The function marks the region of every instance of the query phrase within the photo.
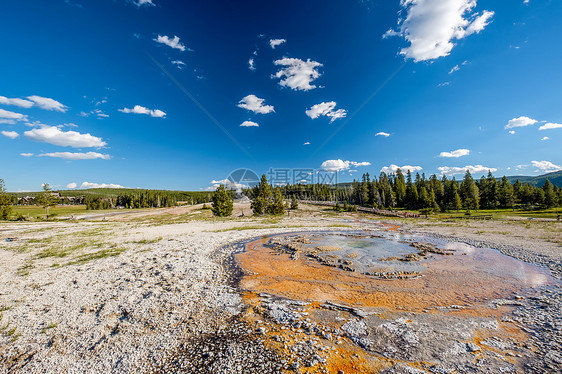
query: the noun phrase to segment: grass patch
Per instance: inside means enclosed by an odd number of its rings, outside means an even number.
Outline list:
[[[17,273],[19,275],[23,277],[29,275],[30,271],[33,267],[33,266],[32,262],[28,260],[22,267],[18,268]]]
[[[248,225],[246,226],[242,226],[224,229],[219,230],[215,230],[212,232],[222,232],[235,231],[254,230],[261,229],[265,229],[280,228],[277,226],[264,226],[252,225]]]
[[[1,333],[5,336],[11,338],[11,341],[14,342],[21,336],[21,333],[17,333],[17,328],[10,328],[10,324],[11,323],[7,322],[6,326],[0,327],[0,333]],[[0,313],[0,322],[2,321],[3,317],[3,313]]]
[[[49,214],[60,216],[67,216],[87,213],[86,206],[84,205],[71,205],[67,206],[59,206],[53,207],[49,209]],[[44,208],[37,206],[32,205],[30,206],[13,206],[13,214],[15,215],[20,214],[24,216],[43,218],[46,216]]]
[[[18,253],[24,253],[29,252],[29,246],[25,244],[24,245],[14,246],[5,246],[1,249],[7,250]]]
[[[5,335],[9,337],[14,336],[16,333],[17,328],[16,330],[16,328],[13,328],[9,329],[5,331]]]
[[[50,323],[44,328],[43,328],[41,332],[44,334],[49,330],[52,329],[56,328],[59,325],[56,323],[52,322]]]
[[[151,244],[156,243],[162,240],[163,239],[161,235],[160,237],[159,237],[155,239],[144,239],[130,242],[128,243],[137,244]]]
[[[39,259],[50,257],[63,258],[76,251],[84,249],[91,246],[98,246],[102,243],[97,242],[91,243],[84,242],[68,247],[58,247],[56,246],[45,248],[35,256]]]
[[[551,208],[549,209],[539,209],[535,210],[517,209],[485,209],[471,212],[472,216],[485,215],[492,215],[493,219],[512,217],[544,218],[556,218],[558,214],[562,214],[562,208]],[[452,211],[448,212],[443,212],[435,213],[431,216],[438,218],[457,217],[464,216],[465,211],[454,212],[456,211]]]
[[[72,261],[67,264],[72,265],[83,264],[90,261],[104,258],[109,257],[113,257],[119,255],[126,250],[122,248],[118,248],[114,245],[112,248],[106,249],[101,250],[97,252],[89,253],[78,256]]]

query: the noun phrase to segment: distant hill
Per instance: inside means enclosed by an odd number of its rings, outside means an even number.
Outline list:
[[[545,174],[537,176],[509,176],[507,177],[511,184],[518,180],[522,183],[528,183],[532,185],[540,187],[544,184],[547,177],[552,184],[562,188],[562,170],[554,172]],[[499,181],[501,178],[498,178]]]

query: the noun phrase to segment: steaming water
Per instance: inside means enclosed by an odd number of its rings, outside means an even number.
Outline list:
[[[401,257],[408,254],[418,253],[418,251],[406,243],[395,240],[389,240],[381,238],[361,237],[349,237],[338,235],[324,235],[316,238],[314,243],[305,245],[310,248],[314,248],[320,246],[328,246],[341,248],[338,250],[334,250],[319,252],[318,254],[323,257],[330,256],[336,256],[340,259],[346,259],[351,261],[358,272],[386,272],[405,271],[422,272],[424,268],[421,262],[406,262],[398,260],[384,261],[382,260],[391,257]]]

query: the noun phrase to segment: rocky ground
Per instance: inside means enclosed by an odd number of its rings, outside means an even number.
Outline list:
[[[487,372],[490,362],[509,373],[517,371],[518,354],[526,357],[524,369],[529,372],[551,372],[562,365],[560,307],[562,303],[560,288],[555,287],[531,297],[508,300],[512,320],[528,330],[528,348],[492,335],[484,339],[487,352],[508,351],[514,354],[512,362],[489,353],[476,365],[474,358],[483,348],[466,343],[469,326],[461,326],[453,320],[437,320],[429,315],[420,317],[411,325],[409,316],[399,312],[386,318],[376,314],[363,315],[336,305],[310,308],[308,301],[289,300],[269,295],[254,295],[251,299],[235,286],[239,274],[231,256],[246,240],[279,232],[317,230],[354,230],[368,228],[376,221],[364,216],[337,216],[312,208],[282,219],[256,219],[245,216],[227,220],[212,220],[208,211],[184,210],[171,213],[106,217],[95,216],[97,221],[38,223],[0,223],[0,373],[111,372],[263,373],[276,372],[331,372],[334,362],[352,361],[368,372]],[[512,256],[547,266],[560,277],[560,230],[547,238],[518,237],[520,228],[505,225],[494,230],[498,232],[512,230],[518,235],[495,234],[493,238],[474,233],[486,228],[444,226],[408,221],[408,230],[432,233],[497,248]],[[432,335],[444,333],[459,344],[444,347],[433,344]],[[365,353],[387,358],[385,366],[373,367],[363,362]],[[532,347],[540,348],[540,355],[530,353]],[[314,321],[337,321],[329,326]],[[412,366],[403,361],[429,363]],[[545,231],[561,229],[555,223]],[[490,307],[505,308],[501,302]],[[237,207],[242,215],[246,207]]]

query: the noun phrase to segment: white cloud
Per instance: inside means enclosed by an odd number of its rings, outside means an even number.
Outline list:
[[[545,141],[550,139],[550,138],[546,136],[544,137],[540,140]]]
[[[492,17],[493,17],[494,13],[493,11],[483,11],[482,14],[478,14],[472,21],[466,29],[462,37],[465,37],[475,33],[478,33],[484,29],[490,22]]]
[[[0,96],[0,104],[5,105],[10,105],[17,106],[23,108],[30,108],[35,104],[31,101],[17,98],[9,98],[2,96]]]
[[[489,171],[493,172],[497,171],[497,168],[486,167],[482,165],[468,165],[464,167],[438,167],[438,170],[443,174],[448,175],[452,175],[465,174],[467,170],[472,174],[486,173]]]
[[[286,39],[271,39],[269,42],[270,45],[272,49],[274,49],[278,46],[286,42]]]
[[[151,6],[155,6],[155,5],[152,0],[136,0],[135,5],[138,5],[136,6],[140,7],[144,5]]]
[[[415,62],[431,60],[449,55],[454,45],[453,41],[462,39],[472,34],[481,32],[489,23],[494,12],[485,10],[481,14],[473,11],[477,1],[473,0],[401,0],[401,6],[406,10],[406,18],[400,18],[398,22],[398,31],[390,30],[384,34],[383,38],[397,35],[403,37],[410,45],[399,52],[407,58],[412,58]]]
[[[67,184],[66,188],[73,189],[77,187],[77,183],[73,182],[68,184]]]
[[[33,129],[23,133],[28,138],[40,142],[48,143],[59,146],[68,146],[76,148],[95,147],[102,147],[108,144],[101,139],[101,138],[93,136],[88,133],[84,134],[74,131],[61,131],[58,127],[42,125],[42,127]]]
[[[259,98],[252,94],[247,96],[240,100],[237,106],[241,108],[246,109],[255,113],[264,114],[274,112],[274,107],[270,105],[263,105],[264,99]]]
[[[510,134],[512,135],[516,133],[514,130],[510,130],[509,133]]]
[[[396,31],[392,28],[388,30],[383,34],[383,39],[384,39],[395,36],[400,36],[403,34],[400,32]]]
[[[451,74],[455,72],[460,70],[460,69],[459,65],[455,65],[449,72],[448,74]]]
[[[450,82],[448,81],[440,83],[436,86],[439,87],[444,87],[450,85]]]
[[[309,109],[305,111],[306,115],[313,119],[315,119],[321,116],[326,116],[330,118],[330,124],[337,119],[346,117],[347,111],[343,109],[334,110],[337,102],[332,101],[330,102],[323,102],[319,104],[314,105]]]
[[[507,124],[504,127],[504,129],[510,129],[518,127],[524,127],[535,124],[537,121],[528,117],[524,116],[520,116],[520,117],[509,120]]]
[[[1,131],[1,134],[11,139],[14,139],[20,136],[19,135],[16,131]]]
[[[39,157],[46,157],[59,158],[67,160],[80,160],[101,159],[108,160],[112,157],[107,154],[103,154],[95,152],[78,153],[68,152],[55,152],[51,153],[47,153],[36,155]]]
[[[306,142],[302,145],[310,145],[311,143],[310,142]]]
[[[163,35],[165,36],[159,35],[156,39],[152,39],[155,41],[166,45],[172,48],[177,49],[183,52],[184,50],[185,52],[186,48],[180,41],[180,39],[177,35],[172,38],[167,37],[169,36]]]
[[[181,70],[187,65],[182,61],[178,60],[174,60],[170,62],[175,65]]]
[[[546,124],[539,127],[539,130],[546,130],[551,129],[562,128],[562,124],[554,123],[546,123]]]
[[[367,162],[344,161],[340,159],[335,160],[326,160],[321,164],[321,168],[326,171],[337,172],[349,169],[351,165],[355,167],[363,166],[367,166],[372,165],[368,162]]]
[[[452,158],[456,158],[469,155],[470,154],[470,150],[466,149],[459,149],[449,152],[441,152],[439,156],[439,157]]]
[[[321,168],[326,171],[339,171],[347,169],[349,169],[350,166],[348,161],[344,161],[340,159],[336,160],[327,160],[325,161],[321,164]]]
[[[375,136],[379,136],[388,137],[392,134],[384,132],[383,132],[379,132],[375,134]]]
[[[61,112],[67,112],[68,107],[57,101],[53,99],[34,95],[26,98],[30,100],[28,100],[17,98],[8,98],[4,96],[0,96],[0,104],[5,105],[10,105],[17,106],[23,108],[30,108],[34,106],[37,106],[42,109]]]
[[[259,124],[256,123],[252,121],[245,121],[239,126],[244,127],[259,127]]]
[[[538,169],[538,170],[535,171],[548,172],[552,172],[557,171],[562,169],[562,166],[556,165],[551,162],[547,161],[531,161],[532,165]]]
[[[152,110],[145,107],[139,105],[135,105],[132,109],[127,108],[119,109],[120,112],[127,113],[144,114],[152,116],[152,117],[163,118],[166,116],[166,113],[158,109]]]
[[[126,187],[116,184],[109,184],[103,183],[99,184],[97,183],[83,182],[80,187],[80,188],[84,189],[97,188],[126,188]]]
[[[68,109],[68,107],[57,101],[53,99],[34,95],[26,98],[32,101],[40,108],[46,110],[62,112],[66,112]]]
[[[79,114],[79,116],[84,117],[88,117],[92,114],[96,115],[99,118],[106,118],[110,116],[108,115],[101,110],[99,109],[94,109],[93,111],[87,112],[81,111]],[[77,127],[75,124],[74,127]]]
[[[31,157],[35,154],[31,153],[20,153],[20,156],[27,157]]]
[[[274,64],[278,66],[285,66],[275,74],[275,77],[281,79],[279,85],[295,90],[309,91],[317,87],[311,84],[315,79],[319,78],[321,74],[316,69],[323,66],[321,63],[308,59],[304,61],[297,58],[288,58],[287,57],[275,61]]]
[[[388,174],[392,174],[396,173],[398,169],[402,169],[400,170],[405,173],[408,171],[412,172],[421,171],[423,168],[421,166],[417,166],[405,165],[400,167],[400,166],[393,164],[389,166],[382,167],[380,171],[385,173]]]
[[[369,162],[359,162],[349,161],[350,165],[354,166],[355,167],[365,166],[369,166],[372,164]]]
[[[93,114],[94,114],[100,118],[108,118],[109,116],[101,110],[99,109],[95,109],[94,111],[93,109]]]
[[[248,61],[249,69],[252,70],[256,70],[254,62],[254,59],[252,58],[251,57]]]
[[[15,124],[15,121],[26,121],[27,119],[27,115],[23,115],[23,114],[0,109],[0,123]]]

